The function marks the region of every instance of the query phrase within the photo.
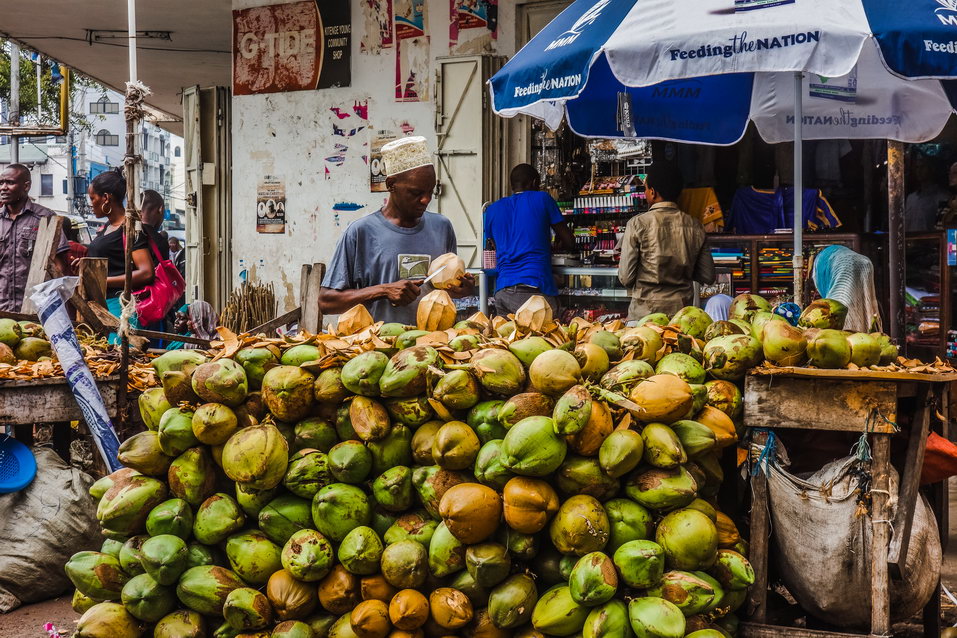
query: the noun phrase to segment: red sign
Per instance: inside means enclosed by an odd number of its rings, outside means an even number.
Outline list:
[[[351,77],[350,69],[351,33],[349,0],[321,0],[321,10],[319,0],[306,0],[298,2],[233,11],[233,94],[240,95],[293,91],[349,85]]]

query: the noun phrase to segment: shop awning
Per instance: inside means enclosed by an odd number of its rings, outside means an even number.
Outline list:
[[[146,102],[160,113],[160,125],[182,135],[181,93],[184,86],[228,86],[230,82],[231,56],[231,0],[165,0],[161,2],[137,2],[137,29],[144,37],[138,38],[138,57],[139,77],[153,92]],[[79,71],[122,93],[128,80],[126,4],[108,0],[35,0],[4,11],[0,25],[3,35]]]
[[[894,0],[727,0],[723,9],[710,2],[674,2],[670,0],[578,0],[543,30],[490,80],[494,107],[502,115],[528,114],[543,119],[554,129],[566,115],[573,130],[584,136],[653,138],[721,145],[736,143],[752,120],[769,143],[794,139],[795,73],[803,73],[804,139],[878,138],[920,143],[938,135],[953,111],[945,79],[957,76],[957,2],[950,0],[914,0],[905,4]]]

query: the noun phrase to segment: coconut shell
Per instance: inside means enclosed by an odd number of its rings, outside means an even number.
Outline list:
[[[353,632],[360,638],[385,638],[392,628],[389,618],[387,604],[379,600],[368,600],[360,603],[351,611],[350,622]]]
[[[319,583],[318,592],[319,603],[328,612],[339,615],[347,613],[361,601],[361,591],[359,577],[347,571],[340,563],[331,569],[329,574]]]
[[[429,600],[431,617],[434,622],[444,629],[455,630],[463,627],[473,619],[473,610],[472,605],[467,596],[459,590],[447,587],[435,589],[431,594]]]
[[[429,600],[420,592],[413,589],[404,589],[394,596],[389,605],[389,617],[393,625],[399,630],[412,632],[418,629],[428,620],[430,614]]]
[[[363,396],[356,396],[352,401],[349,408],[349,416],[353,429],[361,440],[368,442],[379,440],[387,436],[391,430],[391,422],[386,408],[376,400]]]
[[[444,269],[436,275],[430,282],[435,289],[445,290],[454,287],[458,287],[462,285],[462,280],[466,273],[464,261],[455,253],[446,253],[432,260],[428,272],[428,276],[431,276],[441,269]]]
[[[280,569],[271,575],[266,586],[266,595],[275,611],[278,620],[298,619],[306,617],[314,610],[317,601],[313,585],[297,580],[286,569]]]
[[[542,295],[534,295],[527,300],[515,313],[515,324],[524,331],[535,332],[545,332],[553,322],[553,314],[552,307]]]
[[[361,598],[364,600],[380,600],[388,603],[396,594],[398,590],[386,581],[384,577],[380,574],[363,577],[360,583]]]
[[[581,431],[565,437],[569,447],[579,455],[589,457],[596,456],[603,442],[614,430],[614,423],[608,407],[603,402],[593,401],[589,420]]]
[[[454,302],[447,292],[443,290],[434,290],[422,298],[419,302],[416,315],[417,327],[420,330],[434,331],[447,330],[455,324],[456,310]]]
[[[374,322],[373,318],[365,306],[361,304],[357,304],[339,316],[337,327],[337,332],[341,335],[350,335],[355,334],[371,326]]]
[[[534,534],[544,529],[551,517],[557,513],[560,505],[558,496],[554,489],[546,481],[524,477],[514,477],[507,482],[503,490],[504,515],[507,524],[514,530],[524,534]]]
[[[491,536],[497,529],[502,513],[502,503],[498,493],[486,486],[476,483],[462,483],[448,489],[442,497],[439,506],[439,512],[451,533],[462,543],[471,544],[482,542]]]
[[[722,449],[736,443],[738,438],[733,420],[724,412],[712,406],[706,406],[695,415],[694,420],[707,426],[715,434],[716,442],[716,449]]]

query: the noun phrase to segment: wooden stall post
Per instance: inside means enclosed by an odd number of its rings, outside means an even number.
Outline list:
[[[749,593],[749,607],[752,621],[757,624],[765,624],[767,620],[767,610],[770,528],[767,478],[763,468],[758,468],[758,472],[751,477],[752,499],[750,523],[750,556],[755,578]],[[756,430],[752,440],[759,446],[767,445],[768,435],[766,431]]]
[[[25,294],[21,306],[21,312],[27,314],[34,314],[38,311],[29,297],[32,288],[48,279],[51,264],[54,260],[59,243],[63,217],[55,215],[50,217],[40,218],[39,227],[25,287]]]
[[[889,275],[889,295],[890,299],[889,310],[890,336],[900,342],[905,321],[904,312],[904,286],[906,278],[904,215],[905,192],[904,175],[904,145],[900,142],[888,141],[887,151],[888,233],[888,255],[890,264]]]
[[[300,297],[301,316],[299,320],[300,331],[315,334],[319,333],[322,327],[322,316],[318,300],[320,288],[325,272],[325,266],[322,262],[312,264],[303,264],[301,274]]]
[[[872,501],[871,524],[872,533],[871,580],[871,635],[882,636],[889,635],[891,630],[890,617],[889,569],[887,561],[891,524],[888,505],[890,494],[890,434],[874,434],[872,446]]]

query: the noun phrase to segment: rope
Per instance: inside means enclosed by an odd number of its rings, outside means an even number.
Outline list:
[[[138,81],[126,83],[126,92],[124,110],[124,115],[127,120],[136,120],[144,117],[146,113],[142,106],[146,97],[151,95],[151,91],[146,85]]]
[[[129,338],[130,334],[130,321],[135,316],[136,308],[136,302],[131,294],[128,298],[125,292],[120,295],[121,312],[119,320],[119,326],[117,330],[117,335],[122,338],[123,337]]]
[[[777,441],[776,434],[771,430],[758,428],[753,431],[761,433],[766,433],[768,437],[759,457],[752,470],[751,476],[756,476],[760,470],[763,462],[765,467],[764,470],[765,475],[769,475],[770,464],[774,461]]]

